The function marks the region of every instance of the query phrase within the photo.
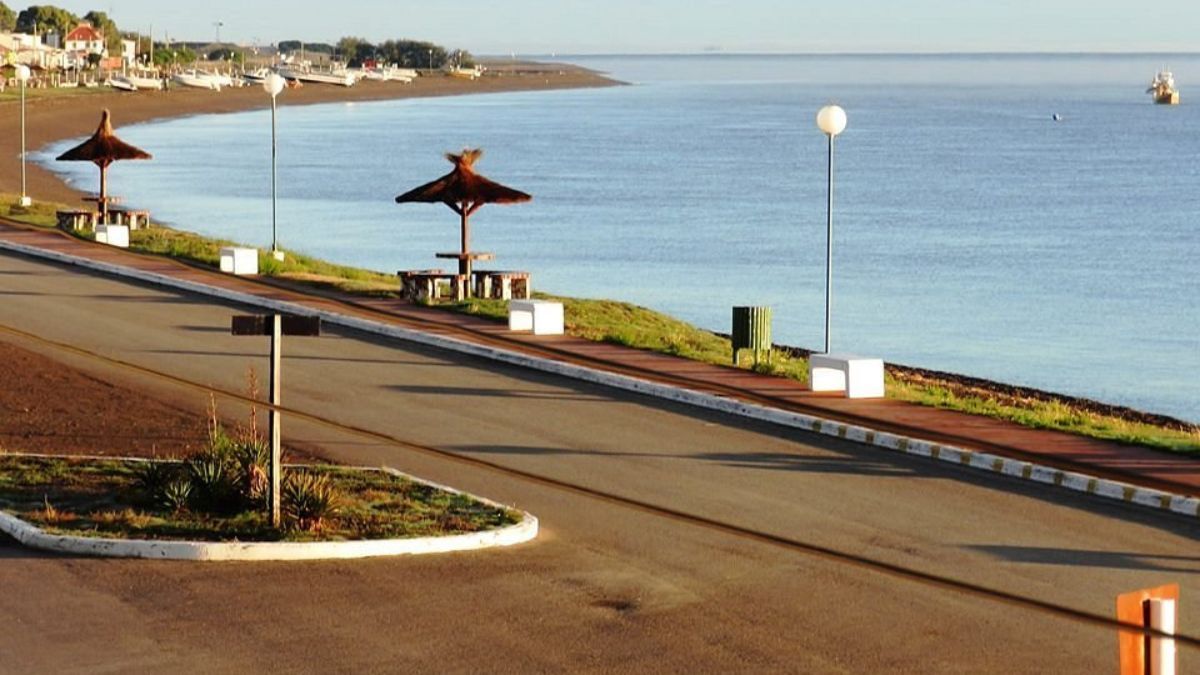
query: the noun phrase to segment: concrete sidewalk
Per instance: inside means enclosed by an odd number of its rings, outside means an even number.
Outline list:
[[[832,421],[832,429],[812,428],[855,438],[865,433],[894,435],[902,439],[900,450],[908,450],[911,438],[925,442],[917,453],[938,457],[945,445],[956,461],[1028,479],[1037,471],[992,461],[998,457],[1084,475],[1085,484],[1092,477],[1187,497],[1200,497],[1200,460],[1174,454],[1051,431],[1036,430],[997,420],[884,399],[845,399],[836,394],[814,393],[795,381],[567,336],[538,336],[510,333],[503,324],[390,299],[361,298],[297,288],[268,280],[233,277],[161,257],[139,254],[77,239],[56,231],[29,228],[0,220],[0,241],[114,265],[259,298],[370,321],[477,345],[481,348],[523,353],[534,359],[547,360],[706,395],[732,404]],[[1040,481],[1064,485],[1079,478],[1061,473]],[[1126,491],[1124,501],[1153,502],[1158,498],[1140,499]],[[1197,515],[1194,501],[1185,508],[1170,510]],[[1080,491],[1103,493],[1091,480]],[[985,453],[982,463],[969,453]]]

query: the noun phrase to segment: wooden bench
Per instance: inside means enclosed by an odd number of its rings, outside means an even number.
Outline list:
[[[847,398],[876,398],[884,396],[884,368],[882,359],[863,357],[846,354],[811,354],[809,358],[809,378],[811,391],[845,391]]]
[[[561,335],[564,331],[564,316],[562,303],[554,301],[540,300],[511,300],[508,306],[509,330],[531,330],[536,335]]]
[[[439,269],[436,270],[401,271],[397,273],[401,282],[401,297],[416,301],[426,302],[442,298],[441,282],[448,282],[450,294],[455,300],[461,301],[467,297],[469,288],[469,276],[453,273],[444,273]]]
[[[57,226],[63,229],[69,228],[73,230],[94,229],[99,220],[100,216],[99,212],[92,210],[84,209],[56,210]]]
[[[148,226],[150,214],[148,210],[139,210],[120,208],[109,208],[108,213],[111,224],[127,225],[131,230],[136,230],[143,226]]]
[[[491,271],[477,270],[472,272],[473,287],[476,297],[500,299],[505,300],[530,298],[530,273],[522,271]]]

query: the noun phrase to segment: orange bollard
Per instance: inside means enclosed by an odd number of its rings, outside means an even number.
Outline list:
[[[1170,600],[1178,608],[1179,588],[1178,584],[1167,584],[1159,587],[1134,591],[1119,595],[1117,599],[1117,618],[1120,622],[1145,627],[1151,626],[1151,600]],[[1149,659],[1152,650],[1151,637],[1139,631],[1127,629],[1118,629],[1120,675],[1149,675],[1152,671]],[[1156,664],[1155,673],[1174,673],[1174,660],[1169,664]]]

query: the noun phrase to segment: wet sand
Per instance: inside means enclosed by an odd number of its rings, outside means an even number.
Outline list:
[[[26,105],[26,147],[31,152],[49,143],[66,138],[89,135],[96,129],[102,109],[110,108],[118,135],[121,126],[158,119],[203,114],[235,112],[269,107],[269,98],[257,85],[241,88],[229,88],[219,92],[177,87],[167,92],[109,92],[27,99]],[[487,76],[473,81],[445,76],[419,77],[409,84],[363,81],[350,88],[329,85],[309,84],[297,89],[288,89],[279,96],[278,105],[286,106],[345,101],[362,101],[520,91],[611,86],[619,83],[594,72],[570,65],[517,63],[491,66]],[[0,193],[19,193],[21,184],[19,102],[0,102]],[[77,203],[83,193],[66,185],[51,172],[29,162],[27,166],[28,193],[36,200]],[[92,191],[98,186],[83,185]]]

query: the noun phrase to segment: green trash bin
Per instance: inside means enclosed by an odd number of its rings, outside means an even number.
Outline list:
[[[768,306],[747,306],[745,307],[732,307],[732,359],[734,366],[738,365],[740,351],[744,349],[753,350],[755,366],[759,363],[760,353],[764,353],[770,362],[772,345],[771,330],[772,309]]]

